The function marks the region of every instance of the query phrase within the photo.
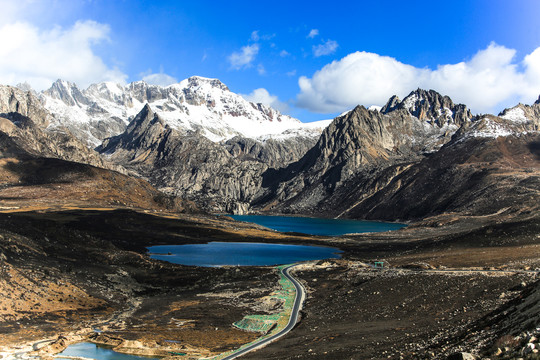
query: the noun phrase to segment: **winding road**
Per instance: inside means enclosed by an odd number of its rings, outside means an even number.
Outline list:
[[[254,343],[222,359],[223,360],[227,360],[234,359],[247,353],[264,346],[280,338],[292,330],[296,324],[301,306],[305,298],[305,291],[303,287],[289,272],[290,269],[297,265],[291,265],[281,269],[281,273],[294,285],[296,291],[295,298],[290,318],[287,326],[277,333],[267,338]]]

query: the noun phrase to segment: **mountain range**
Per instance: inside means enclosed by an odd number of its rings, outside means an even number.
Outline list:
[[[273,137],[318,136],[322,128],[328,125],[329,121],[305,124],[261,103],[249,102],[241,96],[230,91],[228,87],[219,80],[194,76],[175,84],[165,87],[147,84],[143,81],[134,82],[124,86],[109,82],[94,84],[83,90],[79,89],[76,84],[61,80],[56,81],[51,87],[38,95],[46,109],[53,113],[52,126],[65,126],[78,137],[94,147],[100,145],[105,138],[119,134],[124,131],[129,123],[146,104],[155,112],[172,128],[181,132],[197,132],[215,142],[224,141],[236,136],[255,138],[262,140]]]
[[[84,90],[68,82],[59,80],[49,89],[40,93],[7,86],[0,87],[0,129],[4,137],[28,153],[38,156],[82,163],[142,179],[169,196],[183,199],[205,211],[238,213],[259,212],[389,220],[413,220],[444,213],[457,213],[469,216],[499,212],[518,213],[538,210],[538,193],[540,186],[540,99],[531,105],[518,105],[497,115],[473,115],[465,105],[453,103],[451,99],[432,90],[417,89],[401,100],[394,95],[381,109],[369,109],[359,106],[330,121],[304,124],[265,105],[252,103],[233,93],[217,79],[192,77],[177,84],[164,87],[137,82],[125,86],[109,83],[94,84]],[[6,146],[2,156],[9,156]]]

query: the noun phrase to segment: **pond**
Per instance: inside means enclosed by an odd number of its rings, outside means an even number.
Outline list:
[[[160,358],[152,357],[138,356],[119,353],[114,351],[110,347],[99,346],[93,343],[83,342],[70,345],[62,352],[56,355],[78,357],[100,360],[157,360]]]
[[[341,219],[332,219],[301,217],[279,216],[253,215],[229,215],[236,220],[255,223],[280,232],[296,232],[314,235],[331,236],[338,236],[351,233],[382,232],[392,230],[397,230],[406,226],[406,224],[372,221]]]
[[[341,250],[331,247],[299,245],[291,245],[264,243],[222,242],[212,242],[205,244],[173,245],[164,245],[152,246],[148,248],[151,258],[166,261],[177,264],[199,266],[207,267],[229,265],[242,266],[268,266],[294,263],[301,261],[316,260],[332,258],[339,258]]]

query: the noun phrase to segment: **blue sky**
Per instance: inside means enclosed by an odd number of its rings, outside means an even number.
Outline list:
[[[470,106],[474,112],[497,112],[518,102],[532,103],[540,94],[540,49],[540,29],[537,19],[540,15],[540,2],[535,0],[441,1],[274,1],[270,2],[224,1],[18,0],[0,0],[0,41],[5,44],[0,53],[0,83],[11,84],[27,81],[37,89],[45,88],[57,78],[73,81],[82,87],[94,82],[106,80],[129,82],[144,78],[151,82],[166,84],[195,75],[221,79],[233,91],[253,100],[268,103],[304,121],[330,118],[356,105],[382,105],[393,94],[403,97],[417,87],[432,88]]]

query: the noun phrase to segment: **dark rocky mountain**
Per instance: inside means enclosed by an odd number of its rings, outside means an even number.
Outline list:
[[[315,214],[321,216],[395,220],[411,220],[450,211],[472,214],[494,212],[507,208],[534,206],[537,192],[540,188],[538,147],[540,136],[534,132],[538,127],[538,120],[517,121],[491,116],[473,118],[464,105],[454,105],[451,100],[432,91],[416,90],[401,102],[394,96],[379,113],[359,107],[335,120],[323,133],[317,144],[300,160],[281,170],[270,169],[263,174],[263,195],[254,202],[254,209],[279,213]]]
[[[170,194],[181,195],[186,198],[196,200],[204,209],[234,212],[245,212],[252,198],[261,185],[260,174],[269,167],[257,159],[240,159],[233,156],[222,146],[195,132],[184,134],[170,127],[147,105],[134,119],[123,134],[106,140],[97,150],[112,161],[123,165],[130,170],[147,178],[162,190]]]
[[[511,193],[521,192],[526,200],[538,184],[536,178],[535,135],[525,133],[538,130],[538,118],[533,116],[530,120],[516,120],[493,116],[473,117],[465,105],[452,103],[451,99],[435,92],[418,89],[401,101],[393,96],[379,112],[360,106],[337,118],[327,127],[314,145],[312,139],[306,138],[304,142],[258,141],[249,138],[235,137],[221,144],[210,141],[196,132],[180,132],[172,128],[147,106],[134,119],[123,134],[106,140],[98,150],[111,161],[121,165],[142,176],[167,193],[184,196],[198,203],[208,211],[246,212],[253,211],[302,214],[323,216],[396,220],[416,219],[449,211],[467,213],[497,211],[512,204]],[[487,153],[506,163],[516,156],[524,156],[528,162],[513,162],[518,165],[503,171],[501,166],[470,159],[485,158]],[[531,188],[511,181],[513,174],[528,178]],[[479,190],[492,187],[500,200]],[[534,104],[528,112],[534,114]],[[506,141],[514,145],[504,147]]]

